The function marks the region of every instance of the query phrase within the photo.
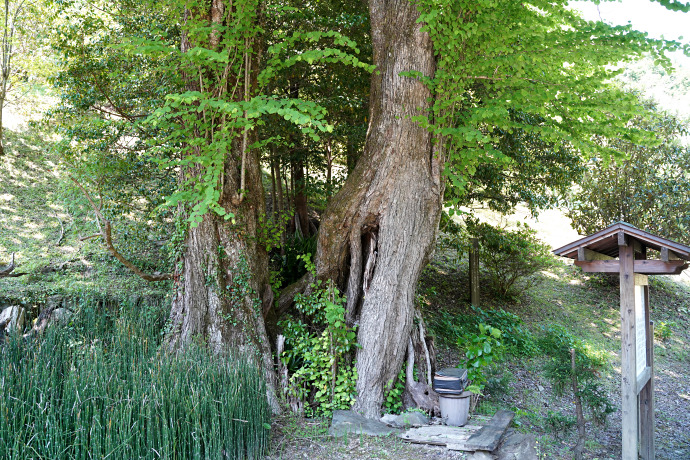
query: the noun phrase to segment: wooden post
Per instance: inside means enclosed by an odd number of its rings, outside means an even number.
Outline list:
[[[621,342],[622,340],[621,361],[622,443],[622,460],[638,460],[638,402],[636,360],[635,302],[634,261],[634,248],[632,244],[622,245],[619,234],[620,287]]]
[[[478,238],[471,238],[471,247],[469,253],[469,262],[470,284],[470,301],[472,305],[479,306],[480,302],[479,272],[479,255]]]
[[[650,322],[649,286],[645,286],[644,296],[646,309],[645,314],[645,325],[647,329],[646,342],[646,352],[647,364],[651,369],[649,381],[644,386],[641,390],[639,395],[640,433],[640,454],[643,460],[655,460],[654,429],[655,422],[654,417],[654,327],[652,320]]]

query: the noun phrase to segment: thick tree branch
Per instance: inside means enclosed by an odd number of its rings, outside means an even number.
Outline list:
[[[100,230],[100,234],[87,237],[80,240],[88,239],[95,236],[102,236],[104,240],[106,247],[113,257],[114,257],[135,274],[145,280],[151,282],[168,280],[172,279],[172,274],[168,273],[165,274],[155,273],[151,275],[143,272],[117,251],[113,244],[112,239],[111,224],[109,220],[105,219],[100,210],[91,197],[87,190],[72,177],[70,178],[84,194],[91,205],[96,215],[97,224]]]
[[[64,224],[60,218],[56,213],[55,216],[58,221],[60,225],[60,230],[61,228],[60,234],[55,244],[56,246],[60,246],[64,238],[65,232]]]
[[[9,265],[1,269],[0,270],[0,278],[11,277],[17,277],[22,276],[28,274],[26,273],[12,273],[12,271],[16,268],[15,261],[15,255],[13,252],[11,261]]]
[[[294,296],[300,293],[304,293],[313,281],[313,277],[309,272],[300,279],[286,287],[281,291],[277,301],[276,312],[279,319],[294,303]]]

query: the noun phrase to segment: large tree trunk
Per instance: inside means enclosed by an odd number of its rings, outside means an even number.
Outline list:
[[[254,135],[249,131],[249,139],[243,139],[241,133],[236,137],[226,155],[220,189],[219,205],[235,216],[235,222],[228,221],[210,212],[204,215],[198,226],[189,228],[185,238],[182,259],[183,263],[176,295],[172,302],[170,322],[171,328],[166,340],[170,349],[183,349],[193,342],[197,341],[220,353],[225,352],[239,353],[252,360],[263,369],[267,381],[269,402],[276,413],[280,410],[275,391],[276,380],[264,318],[272,311],[273,296],[268,279],[268,256],[258,237],[259,217],[265,215],[265,204],[258,151],[248,150],[243,158],[246,146],[254,142]],[[224,3],[219,0],[214,0],[198,6],[193,13],[195,18],[204,18],[213,23],[228,21]],[[182,169],[179,180],[183,185],[186,177],[203,177],[203,166],[195,165]],[[245,91],[244,85],[256,78],[254,72],[251,77],[239,77],[228,83],[241,88],[234,94],[249,94],[249,88]],[[190,77],[187,89],[194,91],[203,91],[195,78]],[[186,35],[182,38],[182,51],[186,52],[193,47]],[[209,40],[211,49],[221,41],[211,33]],[[189,146],[190,152],[199,154],[199,150]],[[185,18],[191,17],[192,12],[187,11]],[[241,189],[246,191],[241,195],[237,192]],[[232,54],[238,50],[225,50]],[[218,94],[223,92],[210,88]]]
[[[418,71],[427,76],[434,76],[435,66],[432,42],[416,21],[419,16],[414,4],[407,0],[369,0],[374,60],[377,70],[372,77],[369,129],[363,154],[343,188],[332,200],[322,222],[317,249],[317,277],[335,279],[342,286],[346,286],[348,323],[358,323],[358,341],[361,346],[356,355],[358,375],[355,409],[370,418],[379,417],[386,383],[395,379],[405,358],[413,322],[415,289],[419,276],[433,249],[441,209],[443,188],[440,178],[440,162],[429,132],[411,118],[430,114],[431,93],[420,81],[399,75],[405,71]]]

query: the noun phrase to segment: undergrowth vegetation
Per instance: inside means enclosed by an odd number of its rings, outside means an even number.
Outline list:
[[[162,321],[166,311],[157,307],[145,307],[144,311],[127,310],[111,312],[91,301],[81,306],[67,325],[52,325],[42,337],[28,338],[10,335],[0,349],[0,431],[0,457],[8,459],[53,458],[164,458],[175,459],[228,458],[260,458],[268,445],[270,414],[263,379],[254,366],[241,356],[213,356],[201,342],[184,353],[167,353],[160,347]]]
[[[300,317],[289,317],[280,323],[285,339],[286,349],[279,358],[291,374],[289,385],[291,396],[305,402],[305,412],[306,416],[321,415],[331,415],[334,410],[350,408],[354,401],[357,376],[356,369],[348,359],[348,355],[356,346],[356,329],[347,326],[345,320],[345,298],[330,279],[326,284],[319,280],[312,284],[312,294],[298,294],[295,299],[296,307]],[[308,253],[298,258],[305,264],[306,269],[314,273],[314,266]]]

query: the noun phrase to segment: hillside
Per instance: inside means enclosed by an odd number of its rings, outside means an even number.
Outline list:
[[[7,264],[14,253],[17,266],[14,273],[27,273],[23,277],[0,279],[0,305],[20,303],[35,308],[52,296],[67,298],[84,294],[96,297],[118,300],[149,296],[161,297],[168,291],[168,287],[144,282],[134,276],[108,254],[98,238],[80,239],[92,235],[98,231],[93,213],[86,204],[84,199],[73,185],[52,148],[53,140],[38,127],[30,127],[15,118],[10,129],[5,129],[7,153],[0,165],[0,264]]]

